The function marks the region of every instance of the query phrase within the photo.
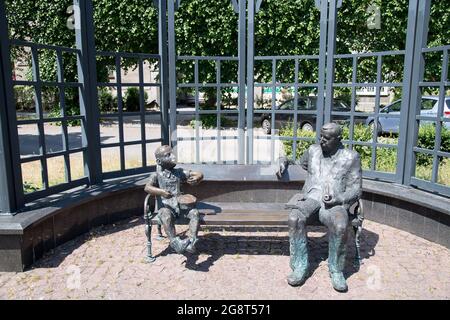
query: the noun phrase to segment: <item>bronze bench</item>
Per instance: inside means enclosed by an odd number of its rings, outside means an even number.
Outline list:
[[[290,209],[289,203],[295,200],[296,195],[287,204],[283,203],[252,203],[230,202],[198,202],[196,206],[200,213],[200,224],[205,225],[249,226],[287,226]],[[151,195],[147,195],[144,204],[144,218],[146,222],[145,231],[147,238],[147,261],[152,262],[156,259],[152,254],[152,241],[151,237],[152,225],[157,225],[158,235],[159,239],[163,238],[161,227],[158,219],[156,218],[157,212],[155,204],[155,197]],[[361,260],[360,251],[360,236],[362,229],[362,225],[364,218],[364,214],[361,199],[350,208],[349,213],[352,228],[355,234],[355,245],[356,251],[355,260],[355,264],[359,265]],[[307,221],[307,225],[312,225],[316,226],[321,225],[317,215],[312,215]],[[177,220],[177,224],[188,224],[188,219],[181,218]]]

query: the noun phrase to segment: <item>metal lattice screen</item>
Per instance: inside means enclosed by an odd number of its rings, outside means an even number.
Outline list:
[[[317,26],[316,48],[310,54],[270,55],[263,50],[265,39],[258,36],[269,2],[252,0],[230,1],[224,11],[233,17],[236,43],[230,55],[215,56],[187,54],[177,51],[176,12],[183,9],[183,2],[157,0],[159,23],[159,54],[96,51],[92,1],[77,1],[73,3],[80,7],[80,28],[75,30],[74,48],[42,44],[8,38],[5,7],[1,5],[2,35],[2,120],[5,182],[2,186],[8,199],[1,204],[6,208],[21,208],[31,201],[69,189],[95,184],[105,180],[154,170],[154,151],[161,143],[172,143],[181,163],[246,164],[261,165],[274,164],[279,156],[287,155],[296,161],[308,146],[318,140],[320,127],[324,122],[333,121],[340,123],[344,129],[344,143],[361,154],[365,177],[414,186],[449,196],[450,135],[449,66],[449,45],[436,46],[428,43],[431,1],[405,0],[409,7],[403,49],[358,53],[339,53],[339,24],[343,14],[349,11],[348,1],[310,1],[312,17]],[[29,62],[30,73],[13,76],[9,59],[18,51]],[[54,72],[43,76],[40,58],[52,57]],[[18,105],[28,99],[32,110],[23,115]],[[75,60],[78,70],[73,74],[65,67]],[[98,66],[108,71],[108,78],[102,78],[99,74]],[[371,99],[364,107],[363,95]],[[440,65],[437,71],[429,66],[436,63]]]

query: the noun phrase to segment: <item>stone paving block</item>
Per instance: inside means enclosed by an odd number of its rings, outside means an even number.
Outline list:
[[[450,252],[445,247],[400,230],[368,220],[365,221],[362,243],[363,264],[358,272],[352,265],[354,248],[349,248],[345,268],[349,289],[348,293],[337,293],[332,288],[328,273],[328,239],[325,228],[311,228],[309,234],[311,270],[309,278],[302,287],[291,288],[285,281],[289,271],[289,245],[287,231],[269,227],[259,228],[246,232],[241,229],[220,228],[212,232],[204,230],[200,232],[201,250],[199,255],[179,255],[168,249],[168,240],[154,241],[154,251],[160,255],[154,263],[143,262],[145,255],[145,237],[142,220],[129,219],[115,224],[102,227],[57,247],[54,252],[37,261],[27,272],[21,273],[0,272],[0,299],[7,299],[182,299],[285,299],[449,299],[450,293],[450,270],[442,267],[450,264]],[[71,265],[80,267],[81,287],[70,291],[67,286],[68,269]],[[438,238],[448,230],[435,230]],[[185,232],[186,226],[177,228],[177,232]],[[433,224],[429,224],[427,232],[433,231]],[[352,245],[353,238],[349,237],[348,245]],[[431,219],[433,215],[429,214],[423,219]]]

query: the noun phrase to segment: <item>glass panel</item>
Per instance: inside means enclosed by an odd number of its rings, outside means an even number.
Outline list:
[[[396,55],[382,56],[382,70],[381,74],[382,82],[396,83],[400,83],[403,81],[404,63],[404,54],[400,54]]]
[[[81,126],[69,126],[71,127],[67,127],[67,132],[69,136],[69,148],[70,150],[73,149],[81,148],[83,146],[81,130]]]
[[[146,111],[160,111],[160,91],[159,87],[145,87],[144,90],[145,91],[144,95],[145,103],[145,107]]]
[[[155,142],[157,143],[150,143],[146,144],[146,156],[147,166],[149,166],[156,165],[155,150],[162,144],[159,142]],[[177,160],[178,162],[178,159]]]
[[[62,114],[60,106],[60,102],[59,89],[56,87],[42,87],[42,91],[41,95],[42,101],[43,114],[45,118],[52,117],[60,117],[63,115]]]
[[[216,62],[213,60],[199,60],[198,63],[199,79],[199,83],[216,83]]]
[[[272,88],[270,87],[255,87],[254,90],[254,108],[255,110],[260,109],[271,109],[272,105]]]
[[[217,109],[217,88],[213,87],[208,87],[206,88],[200,88],[199,91],[199,109],[202,110],[213,110]]]
[[[397,150],[393,148],[377,148],[376,161],[376,170],[379,171],[391,173],[395,173],[396,171],[397,159]]]
[[[272,83],[272,61],[270,60],[255,60],[254,63],[254,81],[257,83]]]
[[[161,137],[161,115],[159,114],[154,114],[150,115],[146,115],[145,128],[145,138],[146,140],[155,139],[160,139]]]
[[[133,116],[131,117],[123,117],[123,128],[124,140],[125,142],[136,141],[141,141],[143,137],[142,138],[141,129],[141,121],[139,117],[140,116]]]
[[[30,119],[35,119],[37,118],[35,98],[35,91],[34,86],[14,86],[14,97],[17,115],[17,120]]]
[[[122,56],[121,61],[121,83],[139,83],[139,59],[137,58],[123,58]]]
[[[362,112],[371,113],[375,112],[375,87],[356,87],[356,100],[355,111],[358,111]]]
[[[96,58],[97,82],[116,83],[117,81],[116,66],[115,59],[117,59],[113,56],[97,56]]]
[[[178,60],[177,63],[177,82],[180,83],[194,83],[194,71],[195,61],[191,60]]]
[[[223,60],[225,61],[221,61],[221,83],[238,83],[238,61],[231,61]]]
[[[12,80],[22,81],[20,80],[31,81],[32,79],[32,70],[31,66],[32,60],[31,50],[29,47],[15,46],[11,46],[11,53],[10,58],[11,56],[12,76]]]
[[[433,160],[433,156],[429,154],[421,153],[417,152],[416,154],[415,152],[416,157],[416,161],[415,176],[416,178],[424,180],[431,181],[432,175]]]
[[[178,141],[175,152],[179,163],[196,163],[196,143],[194,139],[196,135],[196,130],[200,130],[201,124],[199,120],[198,123],[195,119],[195,115],[189,114],[177,114],[177,138],[188,138],[188,140]]]
[[[377,57],[359,57],[357,63],[357,82],[360,83],[374,83],[376,82],[377,70]]]
[[[340,59],[335,59],[335,78],[334,82],[337,83],[352,83],[353,59],[345,58],[338,58]]]
[[[48,173],[49,185],[50,187],[53,186],[67,182],[66,177],[66,171],[64,157],[62,156],[57,157],[48,158],[47,161],[47,169]]]
[[[60,123],[56,122],[55,122],[44,123],[45,141],[46,153],[53,153],[61,151],[65,150],[64,149],[64,145],[63,128]]]
[[[140,87],[136,87],[135,86],[131,87],[122,87],[123,107],[123,111],[126,112],[139,112],[141,111],[140,98],[140,91],[141,91]],[[148,93],[146,97],[145,95],[145,90],[144,92],[144,101],[148,99]]]
[[[80,179],[86,176],[85,172],[84,171],[84,156],[82,152],[77,152],[79,153],[74,153],[69,156],[70,161],[71,179],[74,180]]]
[[[237,110],[238,108],[238,88],[236,87],[225,87],[220,89],[221,99],[221,109],[224,110]]]
[[[77,53],[67,52],[62,52],[63,68],[63,72],[64,82],[78,82],[77,63]],[[98,64],[97,67],[98,69]]]
[[[114,113],[118,112],[117,95],[117,91],[115,88],[111,87],[97,87],[98,91],[98,106],[100,110],[101,113],[105,114]]]
[[[291,59],[287,60],[278,60],[276,63],[276,79],[277,83],[294,83],[295,81],[295,60]]]
[[[363,170],[369,170],[371,169],[372,149],[370,146],[354,145],[354,150],[358,152],[360,155],[361,161],[361,165]]]
[[[298,78],[299,83],[318,83],[319,71],[319,60],[317,59],[302,59],[300,60],[299,61],[299,80]]]
[[[37,124],[28,124],[26,125],[19,125],[18,128],[19,145],[20,153],[21,158],[36,155],[41,155],[40,151],[39,132]]]
[[[34,192],[39,190],[43,188],[42,175],[42,170],[41,161],[34,161],[21,164],[23,185],[23,189],[25,194]]]
[[[102,144],[115,143],[119,142],[119,129],[118,118],[100,118],[100,143]]]
[[[67,87],[64,89],[65,97],[66,115],[69,116],[80,115],[80,97],[79,88],[75,87]]]
[[[238,133],[234,130],[231,130],[227,132],[222,131],[223,137],[220,144],[221,160],[221,161],[225,163],[237,163],[237,162],[239,158],[239,146],[237,136],[232,135]],[[236,137],[237,138],[232,138],[232,137]]]
[[[125,169],[129,169],[142,167],[142,144],[137,144],[139,145],[135,145],[125,146],[124,150],[125,154]]]
[[[120,162],[120,151],[119,147],[113,147],[111,148],[102,148],[101,150],[102,162],[102,171],[105,172],[117,171],[121,169]]]
[[[434,150],[435,143],[436,137],[436,126],[435,122],[431,121],[419,121],[419,126],[417,140],[417,147],[424,148],[422,149]]]
[[[441,79],[442,64],[443,56],[443,52],[441,51],[437,51],[435,52],[429,52],[423,53],[424,60],[425,60],[423,81],[426,82],[439,82]]]
[[[143,69],[144,83],[158,83],[160,82],[159,75],[159,63],[158,59],[147,59],[143,61]]]
[[[444,157],[439,159],[440,162],[438,170],[438,183],[444,185],[448,187],[450,187],[450,158],[448,158]]]
[[[432,110],[435,105],[437,104],[438,100],[434,99],[424,98],[422,98],[421,105],[421,110]]]
[[[57,82],[57,70],[56,55],[56,51],[52,50],[44,49],[38,49],[39,62],[39,66],[40,80],[43,81],[50,81]]]
[[[254,151],[253,149],[254,154],[253,154],[255,163],[256,162],[263,163],[270,163],[271,159],[271,148],[272,142],[269,135],[268,139],[255,139],[253,143],[254,145]]]
[[[217,124],[217,115],[213,114],[204,114],[199,116],[201,122],[199,130],[199,138],[209,138],[208,140],[199,140],[200,152],[200,161],[205,163],[214,162],[218,161],[217,156],[217,137],[218,133]]]

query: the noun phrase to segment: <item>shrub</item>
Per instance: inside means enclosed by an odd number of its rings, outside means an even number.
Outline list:
[[[397,150],[394,148],[377,148],[376,158],[377,170],[387,172],[395,172],[397,163]],[[436,134],[436,128],[434,124],[425,124],[419,127],[417,146],[421,148],[432,150],[434,149]],[[359,141],[368,142],[372,141],[373,135],[372,130],[368,127],[362,124],[355,124],[354,129],[354,141]],[[371,165],[372,150],[370,146],[366,146],[354,145],[354,149],[360,154],[361,160],[362,168],[369,169]],[[442,127],[441,140],[441,146],[440,151],[449,152],[450,148],[450,131],[447,127]],[[432,165],[432,157],[426,154],[417,153],[416,161],[418,166],[425,167]],[[302,141],[297,144],[296,158],[299,158],[314,141]],[[280,130],[280,136],[293,137],[293,127],[291,123]],[[287,157],[292,158],[292,153],[293,141],[283,141],[285,152]],[[387,140],[382,142],[395,145],[399,142],[397,137],[380,137],[378,141]],[[298,130],[298,136],[315,138],[316,133],[306,131]],[[348,126],[343,126],[343,140],[349,140],[349,130]],[[440,164],[444,161],[444,157],[439,157]]]
[[[140,111],[140,102],[139,104],[140,99],[140,95],[139,88],[133,87],[131,87],[126,90],[124,98],[124,106],[127,111],[132,112]],[[147,100],[148,96],[147,92],[144,91],[144,105]]]
[[[117,99],[114,99],[112,94],[111,93],[107,88],[103,87],[102,88],[98,90],[98,96],[99,106],[98,106],[101,112],[113,112],[117,110]]]
[[[431,123],[420,125],[419,129],[417,143],[417,147],[432,150],[434,149],[436,136],[436,126]],[[450,130],[443,126],[441,132],[441,144],[440,151],[449,152],[450,150]],[[418,153],[417,152],[416,157],[417,166],[418,165],[428,166],[432,164],[432,157],[426,154]],[[439,162],[443,162],[443,157],[439,157]]]
[[[205,115],[200,115],[199,120],[200,118],[200,125],[203,129],[207,129],[216,128],[217,126],[217,116],[213,114],[207,114]],[[236,122],[223,116],[221,116],[221,127],[230,127],[237,126]],[[194,119],[190,121],[189,125],[191,128],[195,128],[195,119]]]
[[[34,99],[35,97],[34,88],[31,86],[14,86],[14,93],[16,104],[16,110],[18,111],[35,112],[35,103]]]
[[[302,130],[299,128],[297,128],[297,137],[311,138],[311,140],[309,141],[300,140],[297,142],[296,159],[299,159],[303,154],[311,145],[315,143],[315,138],[316,134],[315,132]],[[280,129],[280,136],[293,137],[294,128],[292,123],[290,122],[285,126]],[[288,158],[293,158],[293,141],[282,140],[284,147],[285,153]]]

